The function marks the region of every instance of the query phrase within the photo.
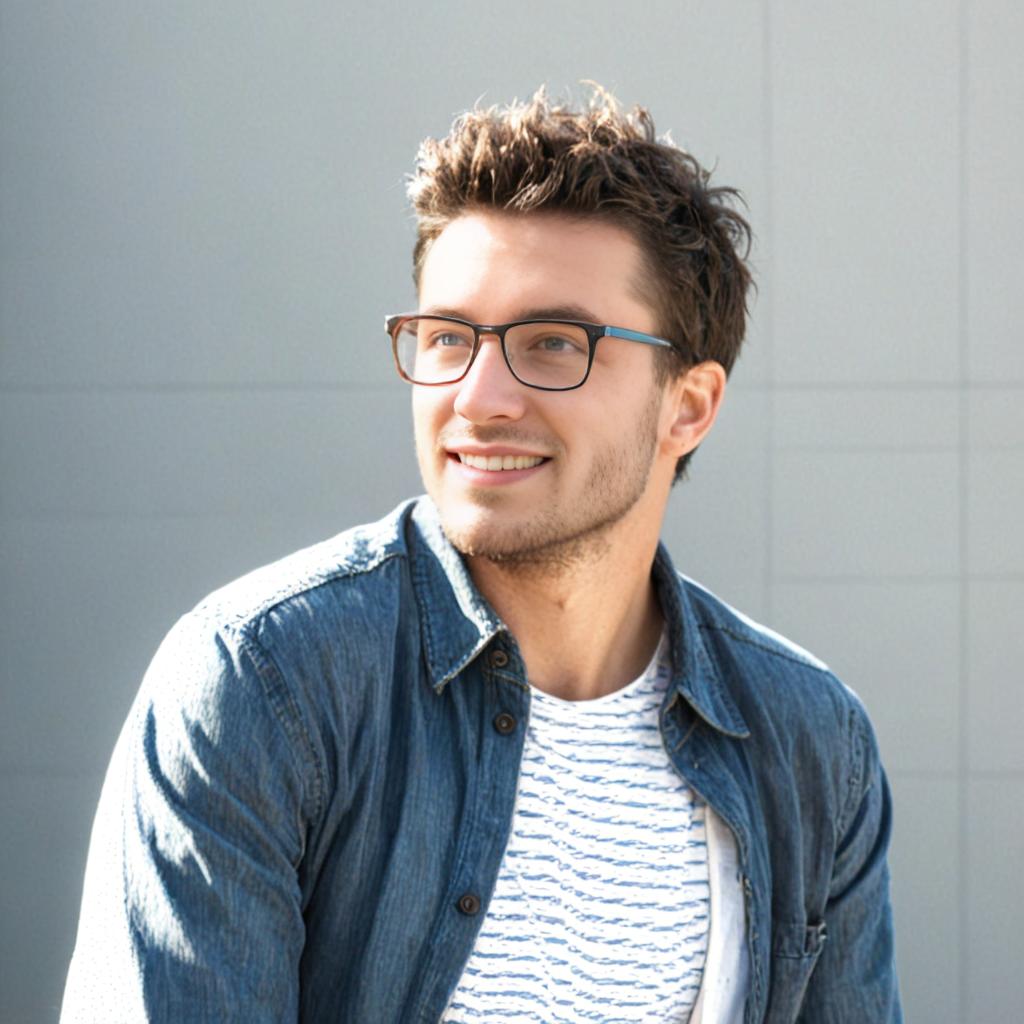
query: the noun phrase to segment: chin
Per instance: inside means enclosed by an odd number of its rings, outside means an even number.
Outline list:
[[[468,557],[500,557],[515,550],[516,529],[510,523],[497,521],[498,517],[483,510],[458,509],[454,513],[438,503],[441,523],[446,536],[456,550]]]
[[[543,516],[533,515],[525,522],[517,521],[506,515],[488,514],[485,509],[471,516],[452,516],[441,509],[442,528],[452,545],[465,557],[484,560],[508,567],[563,569],[605,552],[608,546],[608,532],[623,516],[619,514],[572,523],[554,515]]]

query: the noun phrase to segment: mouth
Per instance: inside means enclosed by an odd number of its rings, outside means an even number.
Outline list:
[[[474,469],[492,472],[522,470],[529,469],[549,460],[544,457],[525,455],[479,455],[462,452],[450,452],[449,457],[455,458],[462,464]]]

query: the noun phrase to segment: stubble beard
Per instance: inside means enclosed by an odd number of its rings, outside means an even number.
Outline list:
[[[650,476],[657,439],[658,402],[653,400],[646,405],[642,419],[632,437],[613,451],[606,453],[593,467],[586,483],[573,507],[561,510],[550,508],[542,509],[528,521],[496,529],[493,524],[459,524],[446,519],[441,508],[443,529],[450,542],[466,558],[488,560],[504,572],[530,576],[571,573],[578,566],[601,558],[610,548],[612,528],[624,519],[645,494]],[[472,496],[478,504],[500,508],[502,494],[481,488]]]

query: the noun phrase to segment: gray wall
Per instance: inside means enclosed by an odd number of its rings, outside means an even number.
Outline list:
[[[501,102],[547,81],[557,91],[590,77],[653,109],[657,123],[749,197],[760,289],[750,340],[719,423],[670,506],[666,536],[681,567],[739,607],[823,656],[868,702],[898,800],[894,863],[900,966],[909,1021],[1001,1023],[1020,1017],[1024,773],[1021,604],[1024,597],[1024,356],[1020,267],[1024,9],[1018,3],[942,0],[861,4],[575,0],[496,7],[455,0],[444,5],[303,3],[69,3],[5,0],[0,17],[0,673],[0,1021],[54,1021],[73,939],[90,823],[107,758],[148,659],[171,622],[212,588],[255,566],[382,512],[418,488],[405,390],[393,376],[381,316],[412,304],[407,261],[413,231],[401,185],[418,141],[478,98]]]

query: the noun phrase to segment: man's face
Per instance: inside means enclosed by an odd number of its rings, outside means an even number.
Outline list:
[[[425,486],[438,508],[447,536],[466,555],[521,562],[573,561],[590,544],[607,536],[607,528],[626,519],[659,529],[675,456],[658,452],[667,425],[663,407],[664,389],[656,385],[651,347],[604,337],[598,344],[591,374],[581,389],[551,393],[526,387],[510,374],[496,337],[486,335],[467,377],[449,386],[413,386],[413,408],[418,459]],[[628,233],[606,223],[546,214],[514,216],[488,212],[467,214],[451,223],[434,242],[424,262],[420,285],[420,312],[454,315],[474,322],[495,324],[536,317],[577,319],[655,333],[654,313],[634,294],[633,282],[640,271],[640,254]],[[520,456],[517,469],[483,468],[495,456]],[[651,470],[658,463],[657,485],[651,486]]]

